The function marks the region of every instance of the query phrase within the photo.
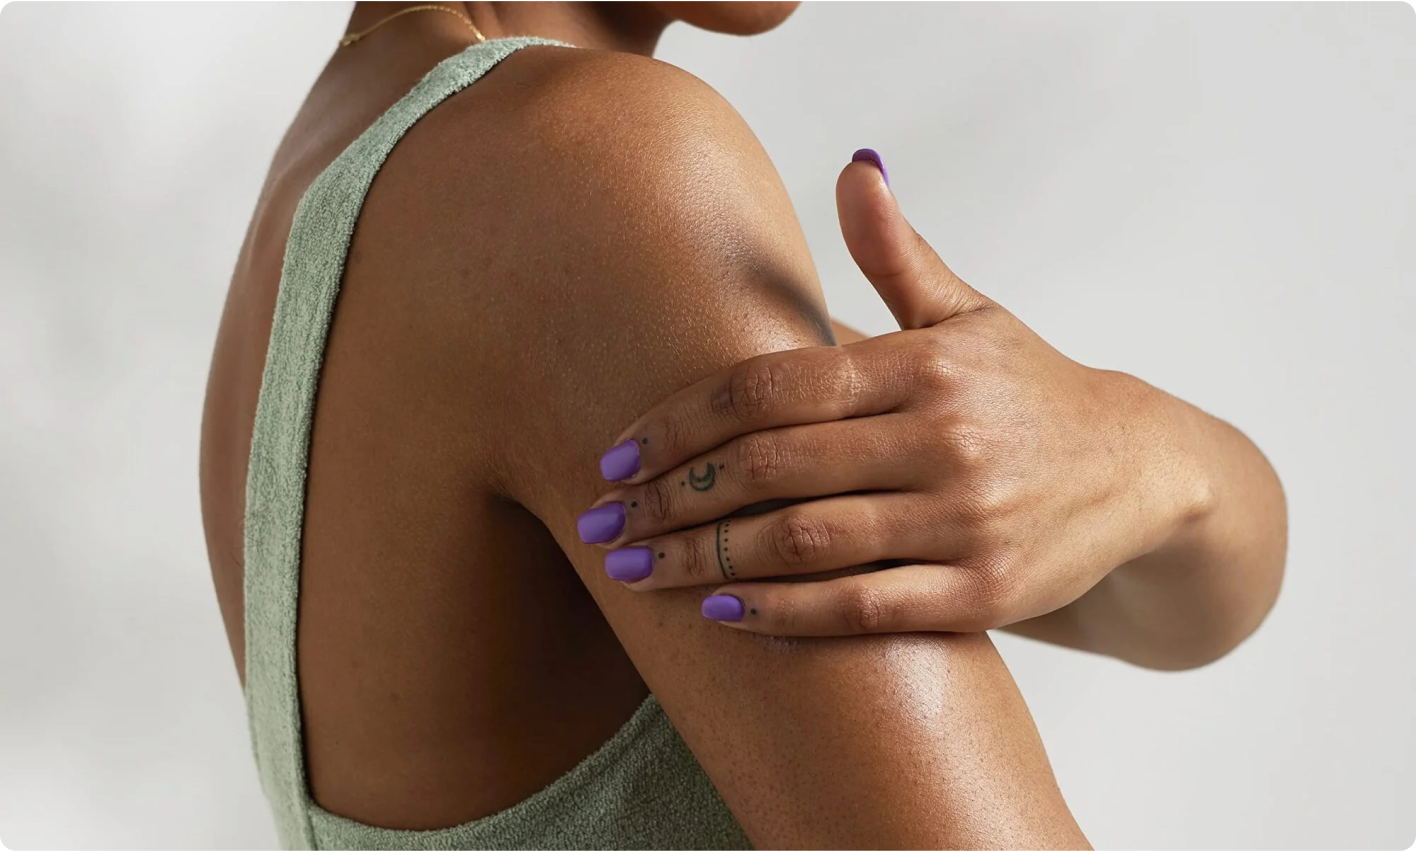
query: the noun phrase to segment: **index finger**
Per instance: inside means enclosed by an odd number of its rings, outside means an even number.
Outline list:
[[[823,422],[890,411],[907,397],[907,371],[891,366],[886,335],[848,346],[817,346],[767,353],[744,360],[678,391],[645,413],[620,434],[616,444],[601,457],[601,473],[607,480],[637,484],[653,478],[736,437],[764,429]]]

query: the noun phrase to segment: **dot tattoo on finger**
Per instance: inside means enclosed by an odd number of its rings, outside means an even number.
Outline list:
[[[735,571],[733,565],[729,544],[729,529],[730,521],[724,521],[723,548],[724,559],[727,569],[730,578],[735,578]]]
[[[728,545],[729,538],[728,533],[730,520],[724,520],[718,526],[716,532],[717,553],[720,570],[725,579],[735,579],[735,572],[733,567]]]

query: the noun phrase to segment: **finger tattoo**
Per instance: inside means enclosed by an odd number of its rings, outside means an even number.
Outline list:
[[[718,526],[716,532],[717,553],[720,570],[725,579],[735,579],[735,573],[730,552],[730,539],[729,532],[730,520],[724,520]]]
[[[715,483],[715,467],[710,463],[706,466],[704,474],[700,478],[696,473],[694,469],[690,467],[688,478],[690,486],[696,491],[706,491],[711,489]]]

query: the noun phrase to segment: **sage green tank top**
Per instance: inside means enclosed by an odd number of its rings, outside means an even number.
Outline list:
[[[504,58],[527,45],[575,46],[534,36],[487,40],[441,62],[342,153],[315,179],[298,204],[289,236],[255,420],[248,475],[245,521],[245,581],[246,696],[250,731],[261,784],[273,811],[282,844],[288,848],[744,848],[749,841],[652,695],[600,749],[544,789],[504,811],[447,829],[416,831],[379,828],[340,817],[321,808],[307,790],[296,667],[297,596],[309,442],[320,369],[350,241],[365,195],[386,157],[407,130],[443,100],[469,86]]]

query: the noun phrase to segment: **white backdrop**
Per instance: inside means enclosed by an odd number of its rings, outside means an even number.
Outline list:
[[[1287,487],[1292,531],[1287,583],[1275,612],[1252,640],[1222,662],[1195,672],[1160,674],[1003,635],[996,638],[1029,701],[1069,803],[1098,847],[1406,848],[1416,836],[1416,649],[1413,457],[1416,199],[1416,15],[1408,4],[849,4],[809,4],[775,33],[743,40],[672,26],[658,56],[702,76],[741,110],[781,170],[811,242],[834,315],[875,334],[893,326],[840,243],[833,198],[834,177],[857,146],[880,149],[906,213],[962,277],[1008,306],[1062,350],[1088,364],[1131,371],[1241,426],[1269,454]],[[0,700],[0,837],[11,847],[266,847],[275,841],[250,756],[241,698],[208,576],[197,499],[197,436],[206,369],[225,287],[271,153],[346,22],[349,4],[10,4],[0,11]]]

